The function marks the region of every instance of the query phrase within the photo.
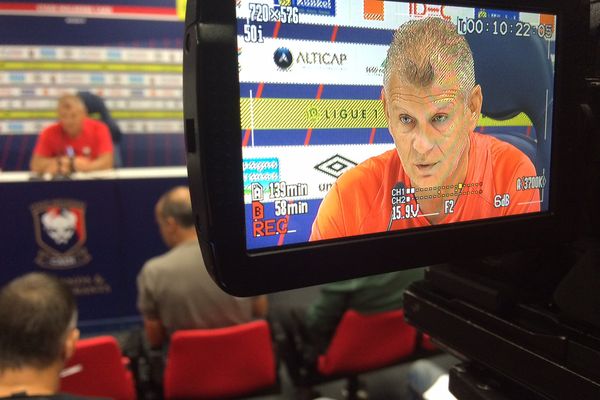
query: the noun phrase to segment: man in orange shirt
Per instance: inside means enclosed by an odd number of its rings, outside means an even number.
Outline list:
[[[59,121],[43,130],[37,141],[30,164],[31,171],[42,174],[47,173],[54,175],[68,175],[73,172],[86,172],[113,168],[113,144],[108,128],[103,122],[88,118],[87,111],[83,102],[77,95],[67,94],[60,97],[57,110]]]
[[[520,178],[536,176],[536,171],[528,157],[512,145],[474,131],[479,120],[483,98],[481,87],[475,83],[473,56],[465,38],[458,34],[455,24],[438,18],[429,18],[405,23],[396,31],[386,59],[382,94],[385,113],[390,133],[395,143],[395,149],[366,160],[339,178],[322,202],[312,229],[311,240],[327,239],[533,212],[540,211],[539,190],[524,190],[518,183]]]

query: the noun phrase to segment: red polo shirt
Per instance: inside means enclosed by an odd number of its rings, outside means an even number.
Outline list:
[[[84,156],[93,160],[103,154],[113,152],[113,146],[111,137],[107,126],[102,122],[89,118],[85,118],[83,122],[83,128],[81,133],[77,137],[72,138],[65,133],[60,124],[56,123],[49,126],[42,131],[33,150],[33,154],[43,157],[54,157],[67,155],[67,147],[72,147],[76,156]]]

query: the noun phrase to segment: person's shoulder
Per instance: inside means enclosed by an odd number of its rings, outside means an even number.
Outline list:
[[[489,152],[490,159],[494,168],[512,168],[510,169],[521,167],[534,168],[532,162],[528,156],[514,145],[489,135],[474,133],[473,135],[478,151],[485,151]]]
[[[60,124],[58,123],[52,123],[41,130],[40,135],[41,136],[52,136],[60,134],[61,130]]]
[[[108,132],[108,128],[106,124],[100,120],[94,119],[95,118],[86,117],[84,120],[84,124],[87,128],[88,129],[94,132],[104,131]]]
[[[169,255],[173,250],[171,250],[151,258],[146,261],[143,266],[140,273],[146,274],[154,272],[163,268],[168,264],[171,257]]]
[[[512,144],[497,138],[493,136],[474,132],[472,137],[475,141],[475,145],[479,149],[485,149],[489,151],[494,161],[495,160],[500,160],[509,159],[512,161],[529,160],[526,154]]]
[[[157,273],[162,270],[171,270],[174,265],[178,265],[182,257],[186,259],[193,257],[198,257],[201,263],[202,259],[200,249],[198,243],[185,243],[174,247],[166,252],[147,260],[142,269],[142,272],[147,273]]]

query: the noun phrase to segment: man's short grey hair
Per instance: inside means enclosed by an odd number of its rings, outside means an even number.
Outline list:
[[[195,219],[189,195],[189,189],[183,186],[179,186],[164,194],[159,201],[159,212],[161,217],[165,219],[171,217],[173,218],[178,225],[184,228],[191,228],[195,226]],[[181,195],[184,190],[187,196],[183,196]]]
[[[474,62],[471,50],[464,36],[458,34],[456,26],[452,22],[439,18],[427,18],[418,20],[412,20],[400,26],[395,33],[387,54],[384,71],[384,87],[387,87],[393,74],[397,74],[405,82],[420,87],[428,87],[440,79],[455,73],[459,84],[459,90],[467,100],[475,84]]]
[[[75,108],[83,110],[84,112],[88,112],[84,102],[82,98],[75,94],[66,93],[60,96],[58,100],[58,108],[64,108],[68,109]]]

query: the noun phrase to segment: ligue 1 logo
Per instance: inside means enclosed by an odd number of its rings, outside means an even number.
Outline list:
[[[274,56],[274,62],[280,69],[285,70],[289,68],[292,65],[293,59],[292,55],[289,49],[285,47],[280,47],[275,51]]]

